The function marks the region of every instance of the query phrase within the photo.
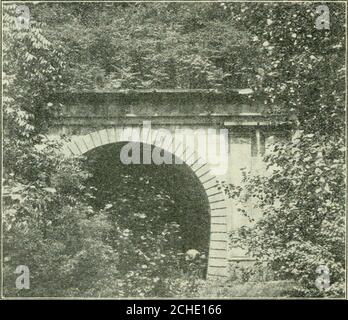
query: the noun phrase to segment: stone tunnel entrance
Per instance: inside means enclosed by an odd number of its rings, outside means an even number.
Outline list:
[[[210,236],[210,210],[208,198],[202,184],[193,171],[187,164],[175,164],[175,156],[162,149],[162,153],[173,158],[172,164],[142,164],[123,164],[120,159],[120,150],[127,142],[121,142],[103,145],[91,150],[86,153],[86,165],[91,175],[87,183],[94,188],[94,197],[91,204],[99,209],[111,204],[116,204],[115,214],[121,215],[125,227],[130,228],[132,232],[157,233],[161,231],[166,224],[177,224],[177,232],[174,243],[166,244],[178,252],[184,253],[192,249],[196,250],[201,254],[196,258],[200,259],[202,277],[206,277],[208,260]],[[138,223],[133,219],[149,219],[147,224]],[[141,152],[144,144],[140,144]]]
[[[181,149],[175,146],[172,135],[164,134],[157,129],[150,130],[140,127],[139,135],[132,135],[139,126],[115,126],[81,135],[73,136],[70,142],[63,145],[61,151],[68,157],[80,156],[84,154],[89,154],[90,164],[95,157],[104,157],[103,147],[121,145],[130,141],[155,146],[186,161],[179,166],[169,165],[168,170],[161,170],[162,166],[156,167],[157,172],[152,179],[171,176],[173,179],[163,179],[163,190],[180,190],[177,204],[182,202],[181,206],[185,203],[193,205],[202,204],[203,212],[201,216],[195,213],[198,207],[187,206],[185,211],[190,211],[192,207],[192,214],[180,215],[182,221],[191,221],[186,225],[186,237],[182,248],[188,247],[190,238],[197,237],[200,232],[198,228],[201,224],[210,226],[210,236],[205,236],[209,229],[204,227],[202,242],[198,241],[195,245],[204,248],[209,238],[209,249],[207,277],[212,278],[226,278],[228,274],[228,242],[227,219],[229,209],[223,192],[219,186],[218,180],[208,162],[200,163],[196,150],[185,144]],[[108,163],[112,166],[115,160],[105,162],[104,168],[99,166],[103,161],[102,158],[94,168],[99,168],[100,172],[105,175],[110,169]],[[133,170],[139,170],[139,165],[135,165]],[[203,215],[206,219],[204,223],[200,220]],[[114,159],[119,159],[120,154],[117,154]],[[145,170],[149,170],[151,166],[147,165]],[[154,189],[162,190],[158,186]],[[187,185],[184,181],[192,183]],[[207,210],[205,203],[209,206]],[[147,172],[156,172],[152,170]]]

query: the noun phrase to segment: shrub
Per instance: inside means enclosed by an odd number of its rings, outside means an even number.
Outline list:
[[[245,175],[243,188],[230,185],[224,185],[225,190],[229,196],[240,200],[252,198],[255,206],[261,211],[262,217],[253,225],[249,227],[243,227],[230,235],[233,243],[237,239],[248,252],[260,262],[266,263],[269,268],[274,271],[276,276],[280,278],[293,280],[298,284],[293,293],[297,295],[310,296],[340,296],[344,295],[345,263],[345,204],[344,145],[343,140],[326,137],[315,137],[311,134],[303,134],[290,142],[275,145],[273,150],[264,158],[269,170],[269,175]],[[330,276],[329,287],[324,290],[317,289],[316,280],[321,275],[317,273],[317,267],[323,265],[329,269]],[[249,215],[246,209],[240,208],[241,214]]]

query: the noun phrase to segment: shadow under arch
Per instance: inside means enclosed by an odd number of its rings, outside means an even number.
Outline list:
[[[62,147],[62,152],[67,156],[79,156],[99,147],[106,145],[122,142],[137,142],[154,146],[172,154],[179,159],[185,159],[184,163],[198,179],[208,200],[208,210],[210,218],[209,253],[208,259],[207,278],[222,277],[227,277],[228,269],[228,241],[227,218],[228,213],[225,196],[218,186],[217,179],[212,173],[208,163],[201,163],[198,159],[196,150],[190,150],[190,147],[178,148],[174,148],[174,138],[170,135],[164,136],[160,134],[160,130],[152,129],[150,133],[140,128],[140,135],[133,135],[134,127],[114,127],[106,129],[100,130],[80,136],[73,136],[70,142]]]
[[[121,150],[128,143],[120,142],[100,146],[85,153],[85,166],[91,175],[87,182],[90,186],[94,187],[94,197],[91,202],[96,209],[103,209],[106,204],[113,203],[117,204],[113,210],[123,217],[130,217],[126,220],[126,227],[131,230],[135,229],[143,234],[149,231],[160,234],[166,224],[174,223],[178,226],[179,234],[175,234],[178,241],[162,244],[169,246],[176,251],[184,253],[190,250],[196,250],[200,253],[197,259],[201,266],[201,275],[206,278],[210,236],[210,221],[209,202],[202,184],[190,168],[185,163],[179,164],[175,156],[163,150],[160,152],[168,158],[172,156],[172,164],[139,163],[135,164],[124,164],[120,159]],[[139,230],[143,225],[143,219],[134,218],[134,213],[144,215],[148,221],[156,221],[154,226],[147,224],[148,229]],[[148,147],[153,150],[154,146],[138,144],[142,155],[142,147]]]

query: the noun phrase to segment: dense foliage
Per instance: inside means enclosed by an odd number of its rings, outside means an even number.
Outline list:
[[[245,175],[244,186],[225,186],[226,193],[239,201],[252,196],[263,217],[253,225],[243,228],[231,236],[248,249],[250,253],[274,272],[278,278],[294,280],[297,285],[295,294],[307,296],[323,295],[342,296],[345,266],[344,247],[345,160],[344,119],[345,61],[344,4],[330,2],[330,29],[315,29],[316,3],[99,3],[29,3],[31,21],[29,30],[17,30],[15,22],[15,5],[4,5],[3,98],[5,127],[4,148],[4,281],[6,295],[118,296],[188,295],[197,293],[191,277],[181,282],[182,273],[177,266],[185,264],[178,250],[161,244],[177,242],[180,226],[172,222],[161,225],[161,232],[143,233],[138,230],[152,230],[154,224],[159,224],[158,215],[145,219],[150,213],[127,207],[120,197],[96,206],[92,205],[95,193],[88,184],[90,173],[81,166],[80,159],[65,159],[56,152],[60,144],[45,137],[54,117],[62,106],[51,98],[54,92],[68,90],[94,90],[180,88],[208,88],[224,90],[251,86],[262,97],[270,112],[284,111],[293,113],[293,128],[301,131],[293,141],[275,145],[264,159],[270,170],[267,176]],[[19,291],[14,288],[15,268],[19,264],[30,265],[32,289]],[[317,265],[326,265],[330,271],[330,285],[328,290],[320,291],[315,285]],[[149,194],[158,214],[171,205],[163,192]],[[121,214],[123,209],[131,212],[131,221]]]
[[[87,182],[91,175],[82,165],[79,159],[67,159],[59,153],[60,143],[47,137],[47,130],[60,106],[51,100],[52,93],[65,89],[70,83],[69,71],[60,51],[43,34],[44,26],[32,20],[30,30],[17,30],[15,22],[15,5],[5,6],[4,19],[4,114],[5,122],[3,191],[4,207],[3,216],[4,238],[4,292],[6,296],[164,296],[190,295],[194,293],[195,263],[185,261],[181,251],[173,250],[172,244],[178,240],[178,225],[173,222],[160,227],[155,234],[149,230],[155,227],[157,217],[155,213],[152,219],[142,219],[144,212],[129,212],[130,216],[111,214],[113,206],[118,206],[117,202],[100,207],[93,207],[90,200],[94,198],[92,189]],[[27,265],[30,271],[30,290],[16,290],[15,280],[19,275],[14,273],[18,265]],[[151,202],[158,212],[166,208],[166,201],[153,191]],[[183,267],[192,275],[185,280],[177,281],[183,277]],[[143,210],[149,210],[145,202]]]
[[[4,207],[3,217],[4,235],[4,290],[6,295],[65,295],[74,294],[69,292],[74,287],[72,273],[80,274],[84,252],[90,262],[87,269],[91,271],[100,269],[99,274],[103,274],[102,266],[115,260],[115,254],[109,256],[110,248],[100,241],[105,227],[102,216],[94,219],[98,222],[87,219],[90,209],[86,204],[85,198],[88,194],[81,183],[86,177],[86,173],[82,171],[77,161],[65,159],[58,154],[59,143],[44,137],[51,119],[56,112],[55,103],[49,99],[54,90],[60,90],[68,84],[63,78],[64,68],[61,55],[43,35],[39,24],[32,20],[30,30],[17,30],[15,22],[15,5],[4,6],[4,113],[5,123],[3,191]],[[16,275],[14,271],[18,265],[29,265],[33,290],[29,292],[17,290],[14,286]],[[80,277],[83,294],[86,285],[91,286],[90,278]],[[100,230],[96,230],[96,226],[100,225]]]
[[[292,141],[274,145],[264,159],[269,170],[267,176],[245,174],[244,187],[230,185],[225,188],[230,197],[244,201],[252,197],[263,217],[251,227],[246,227],[231,235],[232,240],[240,241],[259,262],[265,262],[281,279],[294,279],[297,285],[295,294],[307,296],[326,295],[338,296],[344,294],[345,262],[345,142],[344,136],[345,122],[345,107],[344,103],[345,85],[345,51],[344,8],[339,4],[330,4],[330,30],[315,28],[316,4],[306,4],[259,4],[255,6],[241,5],[244,10],[243,16],[235,11],[236,7],[231,5],[231,12],[247,29],[255,34],[255,42],[261,43],[264,51],[272,63],[262,66],[258,77],[263,79],[261,83],[254,85],[268,93],[266,101],[279,105],[283,104],[296,115],[294,126],[298,131]],[[330,286],[324,290],[319,290],[314,283],[320,275],[315,271],[319,265],[327,266],[330,274]],[[242,214],[247,214],[244,208],[240,208]]]
[[[246,86],[248,82],[248,71],[252,70],[256,52],[249,50],[250,38],[247,33],[238,31],[232,16],[219,4],[149,3],[139,3],[132,4],[127,3],[111,4],[78,4],[70,3],[63,6],[59,4],[33,7],[33,15],[41,21],[49,21],[47,32],[57,45],[62,44],[66,49],[69,68],[74,76],[71,89],[88,90],[136,89],[177,88],[189,89],[200,88],[233,88]]]

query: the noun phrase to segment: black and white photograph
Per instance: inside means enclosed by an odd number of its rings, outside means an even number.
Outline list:
[[[238,299],[303,299],[346,299],[346,117],[347,2],[342,1],[2,1],[2,92],[1,299],[120,299],[133,301],[151,299]],[[160,309],[144,309],[131,302],[127,315],[151,314],[156,318]],[[220,315],[220,305],[213,304],[200,313]]]

